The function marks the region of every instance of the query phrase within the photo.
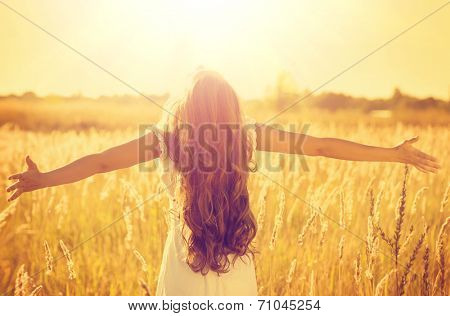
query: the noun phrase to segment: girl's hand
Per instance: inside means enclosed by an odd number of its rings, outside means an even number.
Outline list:
[[[37,166],[28,155],[26,158],[27,169],[25,172],[16,174],[9,177],[9,180],[18,180],[17,182],[7,188],[7,192],[15,192],[8,198],[8,202],[12,201],[18,198],[22,193],[36,190],[45,187],[43,174],[39,171]]]
[[[421,171],[425,173],[430,173],[428,172],[436,173],[441,167],[436,158],[421,151],[413,147],[412,144],[418,141],[419,137],[417,136],[407,140],[406,140],[399,145],[394,148],[397,156],[397,160],[403,163],[412,164],[416,168]]]

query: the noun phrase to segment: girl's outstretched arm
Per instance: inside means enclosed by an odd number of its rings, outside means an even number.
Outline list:
[[[76,182],[89,177],[95,174],[108,172],[123,168],[127,168],[140,163],[154,159],[159,156],[159,149],[157,137],[153,133],[149,133],[141,137],[120,145],[113,147],[102,152],[85,156],[70,163],[60,168],[47,172],[40,172],[37,166],[28,155],[26,158],[27,170],[21,173],[10,176],[8,180],[19,180],[7,188],[7,192],[13,192],[7,201],[11,201],[19,197],[22,193],[32,191],[43,188]]]
[[[397,162],[405,163],[414,165],[417,169],[423,172],[431,172],[435,173],[441,168],[436,158],[421,151],[413,147],[412,144],[418,141],[418,136],[404,141],[400,145],[390,148],[371,146],[336,138],[322,138],[310,136],[305,134],[289,132],[277,129],[264,125],[257,125],[257,130],[258,140],[257,149],[265,151],[307,155],[312,156],[321,156],[343,160],[362,161]]]

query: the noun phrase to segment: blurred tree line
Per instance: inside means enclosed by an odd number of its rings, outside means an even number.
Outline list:
[[[360,97],[355,97],[341,93],[312,93],[308,90],[300,90],[293,77],[289,72],[280,72],[273,87],[266,88],[266,94],[262,99],[248,100],[244,100],[244,103],[248,103],[276,111],[280,111],[296,103],[292,108],[314,108],[331,111],[344,110],[351,110],[355,109],[361,112],[368,112],[380,110],[388,110],[392,111],[403,110],[425,110],[432,109],[450,112],[450,102],[432,97],[422,99],[405,94],[396,88],[390,98],[369,99]],[[124,106],[137,104],[141,105],[145,105],[150,101],[142,96],[123,95],[107,96],[103,96],[96,98],[90,98],[83,96],[79,93],[72,96],[67,97],[52,95],[40,97],[31,92],[27,92],[19,96],[15,95],[0,96],[0,103],[11,101],[23,103],[37,104],[41,103],[50,104],[85,104],[93,105],[97,104],[120,105]],[[148,95],[149,98],[162,105],[166,102],[170,95],[168,93],[160,95]]]
[[[450,111],[450,102],[432,97],[421,99],[403,93],[396,87],[391,97],[384,99],[379,98],[377,99],[357,98],[352,96],[340,93],[325,93],[313,94],[308,90],[299,90],[292,76],[287,72],[281,72],[278,76],[274,86],[267,89],[266,102],[270,104],[280,111],[290,106],[295,103],[297,107],[315,107],[321,109],[332,111],[343,109],[356,109],[368,112],[378,110],[391,110],[391,111],[408,109],[413,110],[417,110],[440,109]]]

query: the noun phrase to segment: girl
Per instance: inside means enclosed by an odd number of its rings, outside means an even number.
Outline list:
[[[252,245],[257,229],[255,219],[250,209],[247,182],[249,171],[253,171],[255,150],[326,157],[347,160],[397,162],[412,164],[422,172],[436,172],[440,167],[435,158],[416,149],[411,145],[419,139],[414,137],[393,148],[374,147],[334,138],[319,138],[303,134],[283,131],[264,125],[244,120],[236,93],[230,85],[216,72],[202,70],[195,75],[191,87],[182,100],[173,104],[159,126],[139,138],[104,151],[83,157],[63,167],[47,172],[41,172],[29,156],[26,157],[27,171],[8,177],[18,181],[6,189],[12,194],[8,201],[16,199],[23,193],[43,188],[75,182],[99,173],[109,172],[159,158],[161,175],[171,199],[167,212],[168,232],[157,287],[157,295],[257,295],[257,290]]]

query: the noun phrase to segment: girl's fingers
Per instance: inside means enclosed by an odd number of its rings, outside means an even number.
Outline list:
[[[29,156],[27,154],[26,158],[26,162],[29,169],[37,169],[37,165],[33,162]]]
[[[419,163],[423,165],[425,165],[431,168],[432,168],[437,171],[440,169],[440,165],[434,162],[420,157],[421,156],[416,156],[416,158],[415,160]]]
[[[8,198],[8,202],[10,202],[16,199],[22,194],[22,190],[20,188],[16,190],[13,195],[10,196],[10,198]]]
[[[424,173],[428,173],[429,172],[421,167],[419,166],[421,165],[414,164],[414,167],[420,171]]]
[[[427,165],[423,163],[420,162],[416,164],[421,167],[423,169],[427,170],[429,172],[436,173],[437,171],[438,170],[434,168]]]
[[[438,162],[437,158],[434,157],[423,152],[419,150],[415,149],[415,153],[419,155],[422,158],[433,161],[433,162],[438,163]]]
[[[416,142],[420,139],[418,138],[420,137],[416,136],[414,137],[413,137],[407,140],[408,143],[411,144]]]
[[[18,180],[21,179],[22,175],[22,173],[19,173],[12,175],[7,179],[12,180],[16,180],[14,179]]]
[[[10,192],[17,188],[21,186],[21,182],[19,181],[8,187],[6,191],[9,192]]]

